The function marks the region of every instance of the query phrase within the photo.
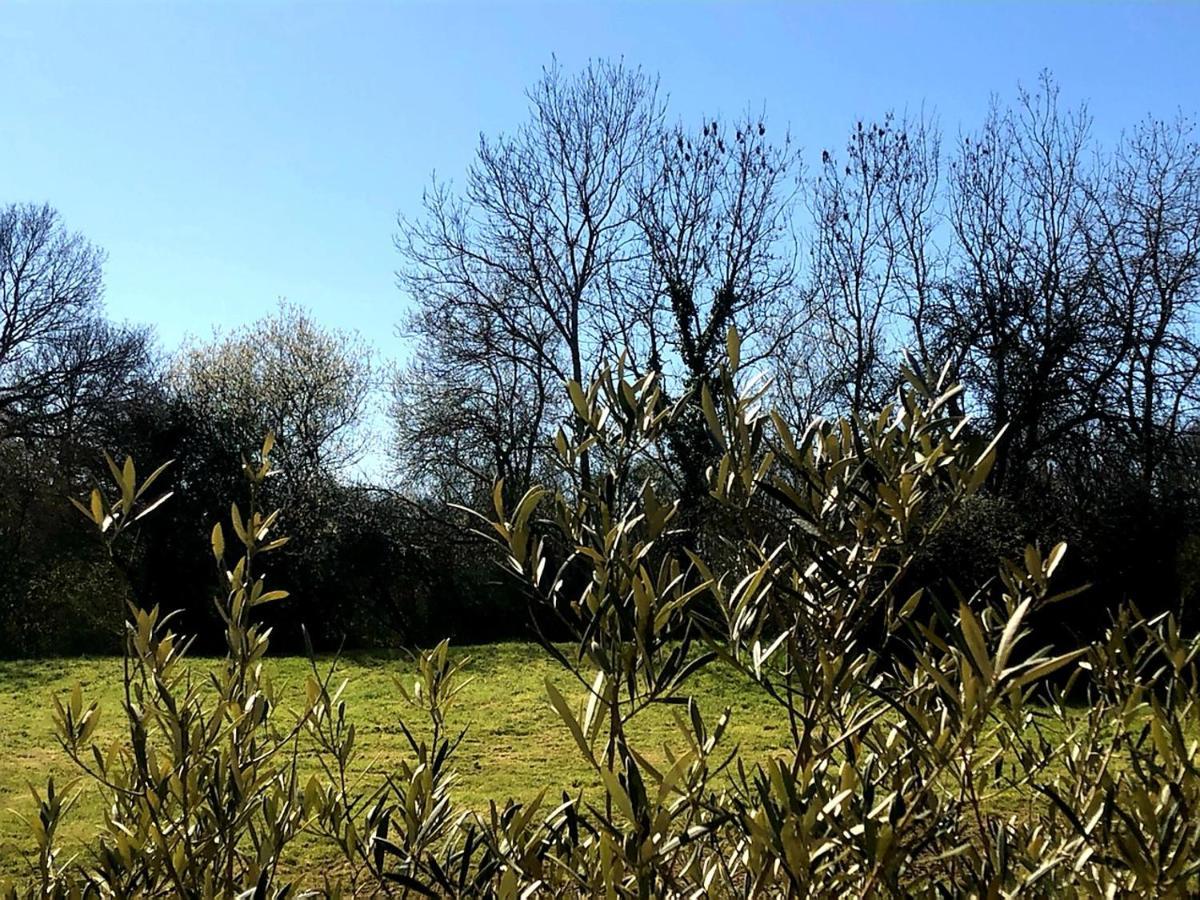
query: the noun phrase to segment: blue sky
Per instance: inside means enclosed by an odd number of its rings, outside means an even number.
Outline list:
[[[1043,67],[1053,70],[1068,101],[1089,100],[1102,139],[1149,112],[1167,115],[1200,106],[1200,70],[1195,61],[1200,4],[952,4],[581,3],[66,3],[0,1],[0,201],[47,201],[59,208],[69,225],[108,250],[106,303],[113,318],[153,324],[168,349],[187,333],[206,335],[214,324],[234,326],[267,312],[281,295],[308,307],[329,324],[360,331],[388,357],[401,351],[393,332],[407,302],[394,285],[396,213],[415,213],[431,173],[455,179],[468,164],[479,135],[514,127],[524,116],[524,91],[554,54],[570,70],[595,57],[620,57],[659,74],[677,118],[765,107],[773,127],[787,126],[813,161],[824,147],[840,147],[850,123],[895,108],[935,108],[947,133],[979,123],[992,93],[1011,96],[1019,80],[1031,84]]]

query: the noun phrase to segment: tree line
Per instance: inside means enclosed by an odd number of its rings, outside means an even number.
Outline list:
[[[639,465],[660,496],[680,502],[677,540],[719,547],[723,521],[709,494],[708,470],[722,457],[708,418],[729,328],[741,334],[740,370],[764,379],[769,403],[797,433],[818,417],[875,415],[897,392],[901,364],[963,383],[956,413],[970,413],[981,435],[1003,430],[988,488],[962,507],[919,567],[923,580],[953,576],[968,591],[1026,543],[1068,541],[1067,577],[1093,586],[1058,612],[1061,627],[1088,631],[1120,600],[1190,613],[1200,587],[1200,154],[1194,121],[1183,115],[1132,122],[1111,146],[1096,140],[1087,106],[1069,106],[1048,74],[949,139],[931,114],[895,113],[854,123],[842,145],[803,149],[757,114],[678,123],[654,76],[603,60],[573,74],[553,65],[528,92],[529,116],[510,133],[482,139],[461,182],[430,184],[419,215],[398,220],[396,238],[409,358],[382,364],[358,337],[319,325],[302,309],[284,304],[262,321],[164,354],[147,329],[111,323],[103,314],[102,252],[45,206],[14,204],[0,210],[0,542],[0,638],[15,655],[117,647],[123,596],[210,616],[217,574],[195,559],[240,480],[241,457],[274,431],[280,475],[269,483],[295,541],[278,556],[276,580],[293,593],[276,645],[299,647],[301,620],[323,646],[520,636],[529,625],[524,599],[498,575],[463,509],[491,508],[495,480],[509,505],[530,485],[592,479],[588,464],[566,472],[556,450],[584,434],[563,382],[585,384],[616,359],[632,377],[653,371],[683,412]],[[169,500],[124,558],[102,559],[64,498],[103,472],[102,448],[147,464],[172,458]],[[354,474],[377,395],[386,398],[391,466],[370,484]]]

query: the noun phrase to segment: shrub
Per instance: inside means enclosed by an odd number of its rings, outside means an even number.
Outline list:
[[[87,866],[61,871],[52,839],[66,806],[50,781],[32,826],[37,843],[35,883],[42,896],[73,895],[121,896],[169,894],[181,897],[229,896],[234,888],[252,887],[261,896],[285,894],[288,885],[276,884],[280,853],[303,828],[303,803],[297,787],[296,757],[307,709],[295,723],[280,723],[281,701],[262,667],[270,636],[251,620],[251,610],[285,596],[267,589],[257,571],[262,555],[276,550],[287,540],[271,534],[279,512],[263,513],[257,497],[271,471],[269,437],[257,463],[243,466],[251,494],[244,515],[235,502],[230,517],[233,538],[227,546],[225,529],[217,524],[211,535],[212,552],[228,592],[216,604],[225,628],[226,656],[206,677],[186,665],[187,642],[166,628],[172,616],[131,604],[125,626],[123,739],[105,748],[92,740],[101,714],[96,703],[86,704],[78,685],[66,701],[55,701],[54,720],[59,742],[84,775],[106,794],[105,818]],[[151,501],[145,496],[165,466],[139,484],[132,460],[119,467],[109,459],[116,490],[111,497],[96,488],[86,503],[75,503],[113,546],[127,529],[170,496]]]
[[[446,713],[463,682],[444,642],[420,655],[415,681],[397,685],[429,727],[401,722],[408,758],[376,786],[360,780],[353,719],[330,672],[314,670],[297,720],[280,724],[277,696],[259,665],[268,638],[249,618],[252,606],[276,598],[251,571],[256,556],[272,547],[273,514],[232,512],[240,560],[226,569],[226,658],[202,690],[183,666],[183,646],[156,611],[130,610],[126,709],[130,748],[87,748],[97,712],[76,692],[56,709],[61,741],[80,767],[113,793],[92,866],[59,865],[53,835],[68,803],[52,784],[38,795],[34,893],[269,896],[292,889],[277,873],[280,851],[303,829],[323,838],[345,861],[311,885],[323,895],[480,896],[1189,896],[1200,890],[1199,643],[1167,615],[1147,620],[1125,606],[1099,641],[1072,648],[1033,647],[1029,621],[1073,595],[1050,586],[1066,547],[1026,547],[1017,560],[1001,561],[994,585],[971,594],[912,589],[913,567],[944,525],[970,510],[992,464],[994,443],[982,447],[953,408],[954,387],[909,371],[895,403],[875,416],[816,423],[799,437],[759,405],[759,394],[738,369],[738,338],[729,334],[727,364],[695,397],[722,455],[709,477],[723,526],[717,545],[698,547],[677,540],[678,504],[638,477],[681,407],[667,402],[656,378],[608,369],[590,385],[568,386],[576,421],[555,440],[564,475],[557,488],[534,487],[513,502],[498,484],[487,526],[505,552],[507,568],[572,638],[568,650],[547,641],[546,648],[577,680],[576,697],[546,685],[548,701],[602,788],[596,793],[463,810],[454,803],[454,757],[462,735],[446,731]],[[792,737],[786,750],[753,765],[721,741],[731,712],[706,721],[688,692],[691,676],[720,659],[775,701]],[[129,465],[115,472],[119,499],[94,494],[84,512],[111,535],[132,519],[140,491]],[[678,737],[661,758],[637,743],[630,724],[656,704],[674,710]],[[315,748],[323,772],[299,786],[293,762],[301,746]],[[268,448],[247,473],[253,488],[269,475]],[[226,559],[223,531],[213,534],[215,556]],[[1065,699],[1077,690],[1089,701],[1082,710]]]

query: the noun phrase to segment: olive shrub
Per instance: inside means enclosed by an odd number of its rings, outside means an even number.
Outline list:
[[[30,896],[278,896],[305,891],[335,896],[1188,896],[1200,889],[1199,643],[1168,616],[1148,620],[1124,607],[1099,642],[1077,647],[1038,646],[1036,625],[1077,592],[1052,586],[1064,545],[999,562],[997,577],[969,595],[950,585],[913,585],[914,564],[944,524],[980,496],[996,447],[973,432],[945,379],[908,371],[895,402],[874,416],[816,422],[799,436],[761,404],[762,391],[739,368],[739,340],[731,331],[720,373],[680,400],[669,400],[655,375],[633,375],[620,362],[587,385],[568,385],[574,419],[554,440],[562,477],[514,499],[498,484],[483,526],[503,548],[506,567],[572,639],[544,646],[576,680],[573,692],[546,683],[547,700],[599,788],[475,810],[454,803],[455,753],[463,735],[447,728],[447,713],[465,681],[445,642],[418,656],[415,675],[396,683],[417,717],[399,724],[408,752],[396,771],[364,779],[353,719],[332,671],[314,666],[299,711],[287,717],[261,663],[270,637],[252,621],[254,607],[283,597],[263,586],[254,561],[280,544],[254,496],[270,470],[268,445],[246,472],[252,492],[248,513],[232,510],[233,541],[216,529],[211,540],[228,592],[218,604],[226,628],[227,658],[205,679],[184,665],[185,646],[156,609],[130,608],[123,713],[127,744],[104,749],[92,740],[99,709],[77,691],[55,708],[60,742],[84,773],[111,801],[90,854],[64,862],[54,838],[70,800],[53,782],[37,794]],[[688,691],[693,674],[711,664],[732,667],[774,703],[790,737],[786,750],[752,761],[724,740],[732,710],[702,712]],[[702,538],[683,527],[655,469],[670,424],[698,407],[721,454],[709,473],[709,527]],[[144,493],[130,464],[115,471],[117,500],[96,492],[82,510],[112,540],[136,517]],[[343,860],[316,873],[283,873],[282,851],[303,832]],[[648,708],[665,705],[675,714],[676,738],[665,748],[640,745],[632,725]],[[299,777],[299,754],[315,754],[318,772]]]

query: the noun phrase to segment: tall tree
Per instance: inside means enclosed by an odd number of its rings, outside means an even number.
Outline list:
[[[495,482],[502,479],[509,501],[520,495],[531,482],[546,448],[546,423],[555,386],[547,383],[548,374],[542,367],[524,365],[511,337],[472,333],[447,322],[446,339],[418,344],[411,361],[397,372],[392,383],[390,415],[395,434],[394,457],[411,488],[432,498],[475,509],[487,504]],[[543,472],[540,478],[551,481],[553,473]]]
[[[425,215],[417,221],[401,220],[396,243],[405,261],[399,280],[421,307],[411,326],[427,342],[491,341],[486,350],[527,371],[520,381],[585,380],[616,339],[606,316],[623,281],[622,270],[641,251],[632,238],[630,193],[661,115],[654,80],[618,64],[599,62],[570,78],[553,64],[529,93],[530,117],[515,133],[494,139],[482,137],[462,195],[437,182],[425,196]],[[458,335],[445,330],[448,322],[459,328]]]
[[[825,150],[811,191],[810,212],[812,219],[811,258],[816,332],[813,347],[823,369],[821,381],[815,386],[820,405],[860,413],[876,408],[893,383],[895,367],[895,290],[897,259],[890,239],[898,212],[891,198],[893,167],[901,147],[900,136],[886,119],[881,124],[857,122],[848,141],[844,159]]]
[[[769,139],[764,119],[747,115],[730,126],[710,118],[693,132],[680,125],[662,130],[636,198],[635,217],[645,249],[643,295],[633,292],[622,318],[637,320],[644,315],[644,346],[639,347],[645,366],[666,376],[668,384],[694,398],[669,434],[667,475],[674,479],[686,520],[708,497],[706,470],[720,457],[700,407],[699,391],[711,381],[724,354],[728,330],[735,326],[742,335],[744,364],[750,369],[773,356],[788,339],[795,324],[794,286],[796,259],[792,214],[799,181],[799,157],[786,134],[778,144]]]
[[[712,372],[729,326],[736,324],[747,334],[747,352],[765,353],[783,332],[794,257],[790,213],[798,160],[788,142],[772,144],[760,119],[748,117],[729,127],[708,120],[697,132],[666,125],[654,80],[623,65],[599,62],[570,78],[552,66],[529,94],[530,118],[514,135],[482,140],[461,195],[438,183],[425,197],[425,215],[418,221],[401,220],[397,243],[405,262],[399,280],[418,305],[407,326],[419,344],[417,360],[400,382],[401,444],[408,448],[435,434],[448,454],[480,453],[478,460],[459,459],[453,466],[475,480],[485,468],[525,477],[535,463],[527,450],[548,448],[555,428],[572,420],[555,387],[565,380],[585,382],[600,362],[623,352],[631,369],[662,371],[676,391],[695,386]],[[696,494],[708,455],[689,456],[707,432],[702,427],[672,443]],[[504,422],[520,410],[520,429]]]
[[[955,239],[955,272],[934,303],[925,308],[924,339],[934,354],[951,360],[973,403],[991,425],[1008,427],[997,458],[995,480],[1015,491],[1032,475],[1054,464],[1057,451],[1084,438],[1102,415],[1107,389],[1128,349],[1126,332],[1103,290],[1095,230],[1099,217],[1091,167],[1090,118],[1085,107],[1067,111],[1060,109],[1057,86],[1045,75],[1037,91],[1020,91],[1016,109],[993,107],[980,133],[963,137],[950,169],[949,216]]]
[[[652,164],[638,193],[635,217],[644,242],[650,300],[655,304],[648,326],[650,368],[670,374],[675,367],[685,380],[702,381],[713,373],[729,328],[736,325],[747,342],[747,363],[752,362],[749,344],[758,341],[757,359],[773,352],[788,312],[788,294],[795,277],[795,249],[791,217],[799,172],[799,158],[786,135],[780,144],[770,142],[763,119],[748,116],[729,126],[712,119],[693,132],[679,126],[664,130],[658,138]]]
[[[1114,315],[1124,328],[1123,342],[1127,349],[1107,400],[1107,434],[1128,454],[1141,480],[1151,486],[1161,467],[1185,448],[1178,438],[1200,413],[1200,151],[1194,122],[1178,116],[1175,120],[1145,120],[1128,133],[1111,158],[1105,161],[1098,186],[1096,252],[1101,261],[1100,279]]]
[[[148,337],[144,330],[119,327],[104,321],[102,306],[104,253],[81,235],[67,230],[56,210],[46,205],[12,204],[0,209],[0,439],[17,435],[27,439],[81,432],[109,400],[129,392],[129,375],[144,369],[148,361]]]

